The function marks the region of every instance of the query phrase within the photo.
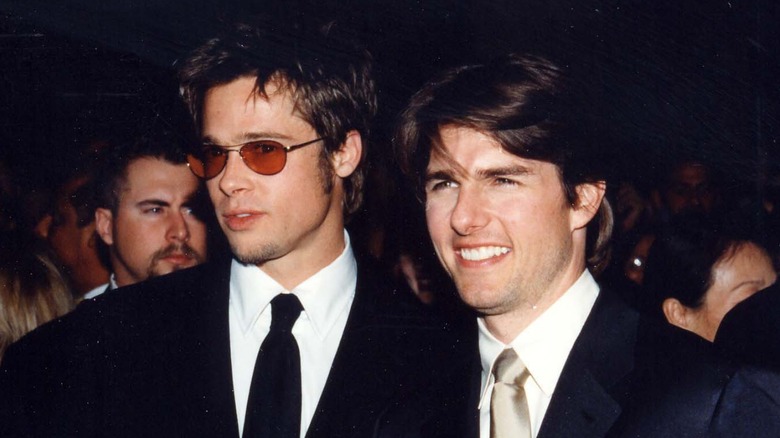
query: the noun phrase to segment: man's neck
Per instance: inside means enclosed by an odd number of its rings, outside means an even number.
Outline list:
[[[337,234],[326,240],[327,244],[313,248],[295,250],[278,259],[267,261],[257,266],[286,289],[290,291],[309,278],[332,263],[343,253],[346,243],[342,227]]]
[[[574,269],[560,279],[556,284],[552,284],[550,288],[542,294],[538,294],[539,299],[532,303],[527,301],[521,303],[509,312],[493,315],[487,315],[483,316],[485,326],[495,338],[507,345],[511,342],[531,324],[543,314],[562,296],[575,284],[585,270],[584,265],[580,268]]]

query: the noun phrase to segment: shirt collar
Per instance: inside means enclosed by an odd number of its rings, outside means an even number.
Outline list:
[[[246,334],[254,325],[274,297],[281,293],[292,293],[297,296],[317,335],[324,339],[342,312],[349,312],[348,306],[354,296],[357,278],[357,264],[352,250],[348,233],[344,231],[345,247],[341,254],[331,263],[301,283],[290,292],[255,265],[245,265],[234,259],[231,264],[230,285],[230,304],[235,311],[242,331]]]
[[[115,274],[113,273],[111,273],[109,279],[109,290],[113,290],[118,288],[118,286],[116,282]]]
[[[481,405],[493,380],[491,371],[497,356],[507,347],[513,348],[527,368],[533,379],[545,395],[551,396],[570,352],[595,302],[599,292],[599,287],[588,270],[584,270],[576,282],[551,306],[519,334],[509,345],[505,345],[491,334],[485,325],[482,317],[478,318],[479,336],[479,348],[483,373],[483,389]]]

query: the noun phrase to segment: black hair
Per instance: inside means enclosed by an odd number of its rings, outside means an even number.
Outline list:
[[[648,313],[665,321],[662,308],[664,300],[674,298],[688,308],[695,309],[703,304],[706,292],[713,284],[713,269],[717,263],[732,256],[744,245],[750,243],[762,246],[760,240],[753,237],[740,226],[739,222],[731,221],[727,218],[714,218],[703,213],[692,211],[675,216],[658,234],[649,252],[644,273],[643,286],[646,296],[643,306]]]

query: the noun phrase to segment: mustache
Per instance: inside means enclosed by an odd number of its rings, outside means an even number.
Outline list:
[[[181,253],[187,257],[195,260],[199,262],[203,262],[203,256],[190,246],[186,243],[172,243],[166,247],[155,252],[152,257],[153,261],[157,261],[164,258],[177,253]]]

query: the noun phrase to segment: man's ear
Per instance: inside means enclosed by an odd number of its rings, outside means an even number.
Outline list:
[[[109,245],[113,245],[113,216],[111,210],[104,208],[97,208],[95,211],[95,223],[96,231],[105,244]]]
[[[572,209],[573,221],[572,220],[573,229],[585,228],[597,213],[600,207],[606,191],[606,183],[603,181],[589,183],[584,183],[577,185],[575,189],[576,193],[576,199]]]
[[[341,145],[339,149],[332,154],[332,161],[336,175],[342,178],[348,178],[354,171],[360,162],[362,155],[362,139],[360,134],[357,130],[352,130],[347,133],[345,140]]]
[[[671,324],[690,331],[688,314],[688,308],[685,306],[678,300],[674,298],[666,298],[662,304],[662,309],[667,321]]]

